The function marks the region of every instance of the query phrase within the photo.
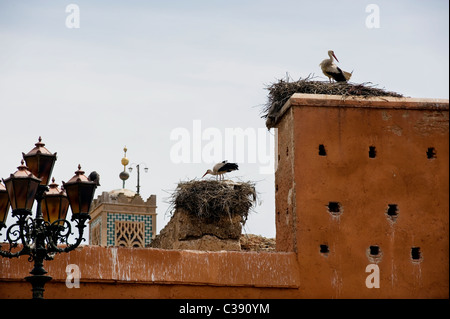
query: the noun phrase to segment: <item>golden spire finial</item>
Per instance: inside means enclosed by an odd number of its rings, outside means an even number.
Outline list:
[[[124,169],[125,171],[125,166],[129,164],[129,161],[127,157],[126,158],[126,154],[127,150],[126,145],[123,150],[124,150],[124,156],[121,161],[122,165],[124,165]]]
[[[124,170],[119,174],[120,179],[123,181],[123,188],[125,188],[125,182],[129,177],[128,171],[127,173],[126,171],[126,167],[129,163],[129,161],[127,157],[126,156],[127,149],[125,145],[124,149],[124,156],[121,161],[122,165],[124,166]]]

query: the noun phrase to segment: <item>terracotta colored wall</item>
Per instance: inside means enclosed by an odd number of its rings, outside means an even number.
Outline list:
[[[348,298],[448,298],[449,270],[449,200],[448,101],[408,99],[343,100],[339,97],[296,94],[286,106],[286,112],[278,126],[278,151],[279,161],[276,173],[277,249],[283,251],[297,251],[301,284],[299,294],[303,297]],[[380,270],[380,288],[368,289],[365,284],[367,264],[377,263]],[[397,204],[399,217],[393,222],[386,213],[389,204]],[[328,210],[329,201],[341,203],[342,214],[333,215]],[[411,256],[411,247],[420,247],[422,258],[414,262]],[[379,246],[381,257],[373,258],[368,253],[369,246]],[[436,149],[436,159],[428,159],[426,152],[430,146]],[[369,158],[369,146],[376,146],[376,158]],[[321,253],[319,245],[328,245],[329,253]],[[320,144],[325,146],[326,156],[319,156]]]
[[[285,113],[277,126],[277,135],[276,202],[277,252],[215,252],[86,246],[69,254],[57,255],[53,261],[45,262],[45,267],[54,279],[46,285],[45,298],[449,298],[449,169],[448,100],[383,98],[362,100],[329,96],[295,94],[284,108]],[[0,298],[31,298],[30,285],[23,280],[32,267],[25,257],[11,260],[0,258]],[[68,289],[65,284],[66,277],[65,268],[70,264],[79,265],[81,273],[81,287]],[[380,271],[380,288],[366,288],[365,281],[368,274],[365,270],[368,264],[378,264]],[[335,216],[327,211],[328,202],[340,202],[342,213]],[[398,218],[393,222],[386,213],[389,203],[398,205]],[[370,245],[380,247],[381,257],[373,258],[367,253]],[[422,258],[416,261],[411,258],[411,247],[420,247]],[[436,151],[436,158],[428,159],[425,152],[432,146]],[[325,145],[327,156],[318,156],[319,144]],[[369,158],[369,146],[376,146],[376,158]],[[328,245],[329,253],[321,253],[319,245]]]
[[[293,298],[298,289],[298,273],[296,255],[291,253],[213,252],[178,250],[166,250],[147,248],[137,248],[85,246],[68,254],[57,255],[54,260],[44,262],[44,266],[53,280],[46,284],[45,298],[248,298]],[[31,298],[31,285],[23,280],[32,267],[25,257],[13,260],[5,259],[0,263],[0,298]],[[65,283],[67,276],[66,267],[71,264],[78,265],[81,273],[80,288],[67,288]]]

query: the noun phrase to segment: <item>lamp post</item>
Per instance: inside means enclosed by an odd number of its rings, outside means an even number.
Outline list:
[[[47,186],[56,160],[56,153],[52,154],[44,147],[45,145],[39,136],[39,140],[28,154],[22,153],[24,159],[16,172],[3,180],[5,187],[0,184],[0,234],[2,229],[6,227],[6,221],[8,214],[9,206],[11,206],[13,218],[17,218],[17,222],[6,229],[6,238],[10,247],[4,251],[0,243],[0,256],[8,258],[13,258],[28,255],[28,260],[34,263],[34,267],[25,279],[32,284],[33,298],[42,300],[43,296],[45,283],[51,280],[43,266],[43,260],[53,260],[56,253],[70,252],[79,246],[83,240],[83,231],[86,226],[86,221],[91,218],[88,214],[97,184],[87,178],[79,165],[75,175],[67,183],[63,183],[64,189],[59,189],[53,178],[51,185]],[[69,236],[72,232],[72,227],[66,217],[70,205],[72,212],[71,221],[75,222],[78,229],[78,236],[73,244],[69,244]],[[34,200],[37,204],[35,218],[31,217]],[[15,251],[19,244],[22,244],[21,250]],[[62,243],[64,247],[57,246]]]
[[[138,164],[132,163],[128,169],[129,169],[130,173],[132,172],[133,167],[132,167],[133,165],[136,166],[137,170],[137,194],[141,193],[140,192],[140,165],[144,164],[145,165],[144,170],[146,174],[148,172],[148,168],[145,163],[140,163]]]

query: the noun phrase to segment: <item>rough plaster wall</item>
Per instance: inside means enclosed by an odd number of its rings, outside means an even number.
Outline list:
[[[359,297],[375,298],[408,296],[413,297],[441,297],[448,295],[448,112],[399,109],[320,108],[297,107],[294,111],[296,197],[298,254],[302,285],[299,289],[304,296],[332,298]],[[368,289],[365,285],[365,267],[371,263],[379,264],[383,289]],[[398,217],[394,220],[387,215],[388,204],[398,204]],[[331,214],[326,207],[329,202],[340,202],[340,214]],[[420,247],[423,259],[416,261],[411,260],[411,248]],[[370,245],[379,246],[380,254],[374,258],[368,253]],[[428,159],[426,153],[428,147],[435,147],[436,159]],[[327,156],[318,156],[318,144],[325,144]],[[376,147],[376,158],[369,158],[369,149],[372,145]],[[328,245],[329,253],[320,253],[319,245]]]
[[[145,248],[134,248],[85,246],[68,254],[57,255],[53,261],[44,262],[44,266],[53,279],[48,285],[45,297],[50,298],[129,298],[216,298],[230,296],[234,298],[245,298],[245,296],[268,297],[265,291],[278,298],[294,296],[299,284],[296,255],[292,253],[244,252],[212,252],[181,250],[168,250]],[[0,298],[30,298],[30,287],[23,284],[23,277],[27,276],[32,266],[25,257],[13,260],[5,259],[0,265]],[[68,264],[78,265],[81,273],[81,289],[68,289],[64,284],[66,277],[65,271]],[[216,287],[220,295],[211,294],[211,287]],[[279,292],[275,296],[274,291]]]
[[[183,209],[177,209],[168,223],[152,243],[151,247],[155,248],[170,249],[186,249],[212,251],[229,250],[240,251],[240,239],[242,227],[241,221],[242,217],[238,215],[232,217],[225,216],[218,220],[212,221],[203,220],[191,215]]]
[[[293,177],[295,176],[294,153],[293,132],[291,128],[293,119],[292,108],[285,113],[278,126],[277,131],[277,149],[278,153],[276,159],[277,163],[275,175],[276,205],[276,247],[277,251],[296,251],[296,230],[295,185],[295,181]]]

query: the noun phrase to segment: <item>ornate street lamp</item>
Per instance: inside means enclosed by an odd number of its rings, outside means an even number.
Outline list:
[[[49,224],[53,224],[53,222],[58,221],[57,225],[62,225],[62,220],[65,220],[69,206],[69,202],[65,191],[59,189],[56,183],[54,178],[52,178],[52,182],[49,186],[49,190],[45,192],[43,199],[42,206],[43,217]]]
[[[13,212],[13,217],[16,215],[25,215],[23,216],[31,215],[33,203],[39,187],[41,180],[32,174],[24,164],[24,162],[22,159],[21,165],[17,167],[17,171],[5,180],[5,178],[3,181],[6,187]]]
[[[83,231],[86,226],[86,221],[91,218],[88,213],[93,198],[97,183],[89,180],[84,174],[79,165],[74,177],[67,183],[63,183],[65,190],[60,190],[54,181],[47,187],[56,159],[56,154],[51,154],[44,146],[39,136],[39,141],[31,151],[23,156],[29,167],[22,162],[17,171],[8,178],[3,180],[6,187],[7,198],[3,187],[0,183],[0,230],[5,227],[8,209],[12,207],[12,217],[17,217],[17,222],[9,227],[6,232],[6,238],[9,244],[9,250],[3,250],[0,244],[0,255],[9,258],[18,257],[24,255],[29,255],[28,261],[34,261],[34,267],[25,279],[32,284],[33,298],[43,298],[45,283],[52,279],[42,265],[44,260],[53,260],[55,253],[70,252],[80,245],[83,240]],[[70,204],[72,211],[72,216],[71,220],[75,222],[78,229],[78,237],[73,244],[68,244],[68,239],[72,232],[71,224],[65,218]],[[34,220],[31,216],[34,199],[37,203],[36,214]],[[16,248],[21,244],[21,249]],[[58,243],[64,245],[59,247]]]
[[[63,182],[63,185],[68,197],[69,202],[72,209],[73,218],[81,218],[84,216],[90,219],[89,212],[90,208],[94,195],[95,190],[97,186],[97,182],[91,181],[84,175],[84,171],[81,170],[81,166],[78,164],[78,169],[75,174],[67,183]]]
[[[35,146],[30,152],[26,154],[22,153],[27,166],[32,173],[38,178],[41,179],[41,185],[47,185],[51,175],[55,162],[57,158],[56,153],[52,154],[45,148],[45,144],[41,142],[42,140],[40,136]]]
[[[138,164],[132,163],[128,169],[131,174],[133,167],[133,165],[136,166],[137,170],[137,194],[141,193],[140,192],[140,165],[144,164],[144,170],[146,174],[148,172],[148,168],[145,163],[140,163]]]

